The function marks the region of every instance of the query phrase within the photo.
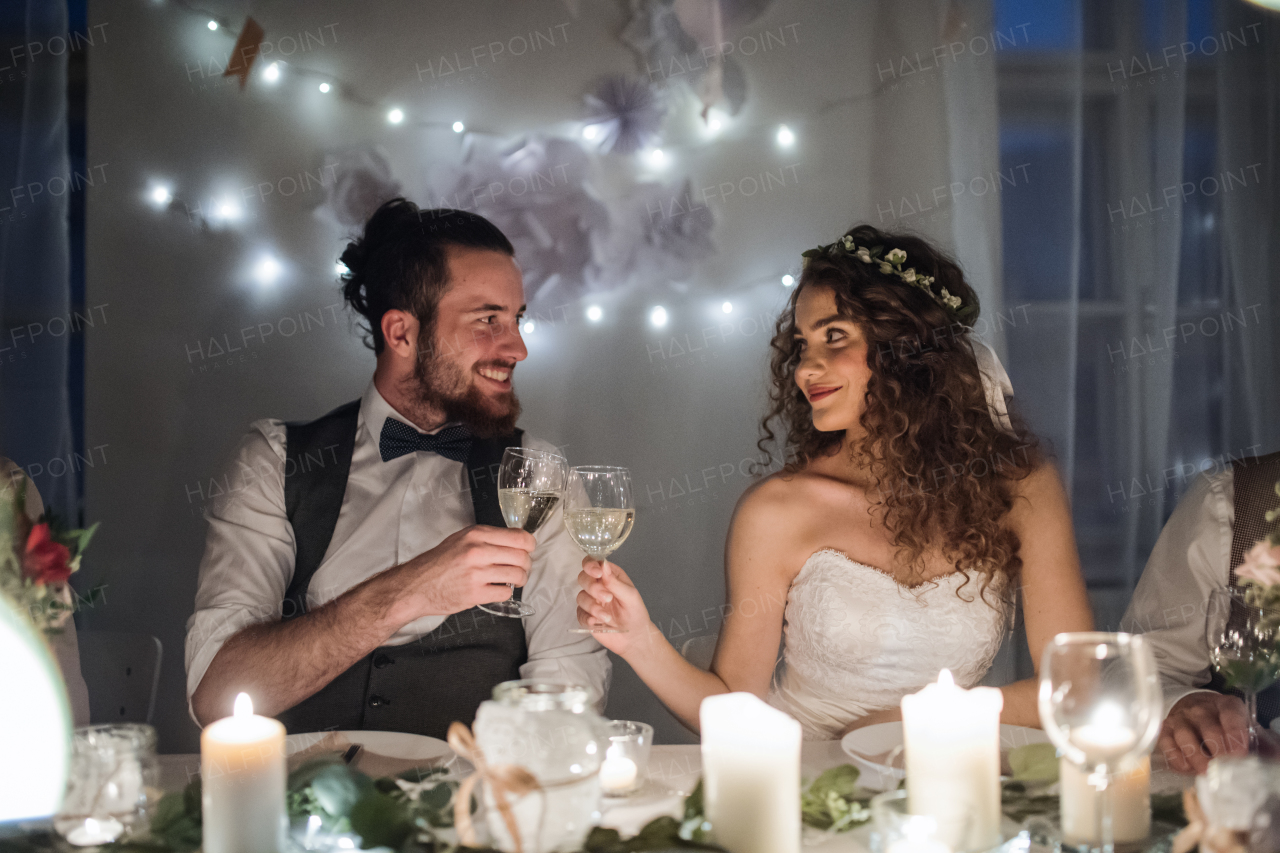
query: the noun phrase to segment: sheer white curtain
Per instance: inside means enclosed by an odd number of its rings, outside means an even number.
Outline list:
[[[76,517],[76,479],[65,464],[72,447],[67,378],[70,334],[67,321],[70,306],[68,212],[71,183],[67,143],[66,104],[66,61],[67,11],[66,4],[27,0],[7,13],[18,68],[7,74],[19,78],[0,86],[0,105],[11,124],[0,136],[0,178],[3,182],[0,217],[0,402],[0,452],[29,471],[45,502],[65,518]],[[42,49],[52,38],[64,41],[60,56]],[[36,45],[22,52],[21,45]]]
[[[1002,168],[1025,163],[1031,192],[1005,195],[1003,209],[1005,309],[1025,303],[1028,323],[1009,330],[1008,364],[1020,402],[1036,430],[1050,442],[1070,486],[1082,561],[1101,627],[1115,624],[1168,514],[1197,471],[1218,469],[1233,457],[1277,448],[1276,399],[1266,380],[1275,374],[1276,258],[1277,49],[1276,15],[1237,0],[1098,1],[1078,0],[1070,9],[1063,36],[1032,44],[999,57]]]

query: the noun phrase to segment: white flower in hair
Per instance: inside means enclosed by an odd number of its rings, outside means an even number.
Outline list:
[[[886,258],[890,263],[897,264],[904,263],[907,257],[905,251],[898,249],[894,249],[887,253]]]
[[[950,295],[948,291],[945,287],[941,289],[941,301],[953,310],[958,309],[962,303],[961,297]]]
[[[852,236],[847,235],[842,238],[842,243],[846,251],[854,251],[855,245]]]
[[[893,268],[890,263],[884,262],[880,262],[879,267],[880,272],[884,274],[889,274],[893,272]]]
[[[917,283],[917,276],[914,268],[909,268],[901,272],[901,279],[908,283]]]
[[[873,261],[868,248],[864,247],[859,247],[855,253],[855,255],[861,262],[869,264]]]

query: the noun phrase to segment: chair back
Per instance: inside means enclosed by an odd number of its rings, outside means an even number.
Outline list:
[[[79,632],[79,647],[81,670],[88,690],[91,722],[95,724],[120,722],[151,723],[154,709],[163,651],[161,642],[157,637],[142,633],[98,631]]]

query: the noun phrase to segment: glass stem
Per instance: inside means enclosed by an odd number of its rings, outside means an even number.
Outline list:
[[[1248,724],[1248,751],[1251,756],[1259,753],[1258,730],[1257,691],[1253,689],[1247,689],[1243,691]]]
[[[1095,809],[1096,831],[1095,836],[1100,853],[1114,853],[1114,835],[1113,830],[1112,799],[1108,790],[1108,770],[1105,764],[1096,768],[1088,780],[1095,788]]]

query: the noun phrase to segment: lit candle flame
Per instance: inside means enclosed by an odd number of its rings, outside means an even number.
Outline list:
[[[948,668],[944,668],[940,671],[937,684],[950,687],[955,685],[953,676]]]
[[[233,713],[234,717],[245,717],[252,716],[254,712],[252,700],[247,693],[241,692],[237,694],[234,702]]]

